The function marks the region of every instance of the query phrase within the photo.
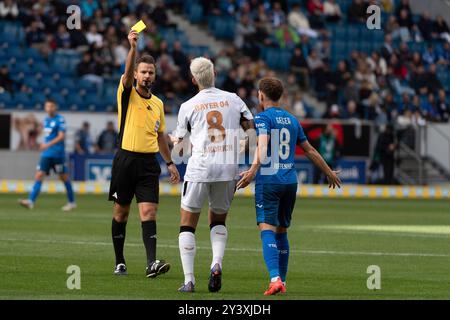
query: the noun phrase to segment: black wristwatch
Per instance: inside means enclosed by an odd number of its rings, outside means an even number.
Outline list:
[[[173,161],[168,162],[166,163],[167,167],[168,167],[173,164],[174,164]]]

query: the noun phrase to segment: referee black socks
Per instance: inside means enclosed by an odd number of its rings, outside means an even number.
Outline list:
[[[143,221],[142,224],[142,234],[144,245],[146,250],[147,258],[147,263],[149,267],[156,259],[156,245],[157,241],[156,232],[156,221]]]
[[[123,253],[126,231],[126,226],[127,222],[117,222],[113,217],[112,222],[112,239],[115,253],[116,261],[116,265],[121,263],[125,264],[125,261]]]

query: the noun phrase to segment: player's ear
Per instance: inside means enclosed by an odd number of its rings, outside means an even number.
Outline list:
[[[134,79],[138,80],[137,79],[137,69],[135,69],[134,72]]]
[[[192,82],[196,87],[198,85],[194,77],[192,77]]]

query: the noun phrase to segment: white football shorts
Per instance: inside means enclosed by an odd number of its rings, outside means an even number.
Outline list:
[[[184,210],[195,213],[200,212],[205,200],[208,199],[209,203],[209,207],[215,214],[224,214],[228,212],[235,193],[236,181],[205,182],[197,182],[185,181],[183,184],[181,202],[181,206]]]

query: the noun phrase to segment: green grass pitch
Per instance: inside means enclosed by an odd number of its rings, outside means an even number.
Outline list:
[[[259,233],[256,227],[253,198],[235,198],[228,221],[229,240],[224,262],[223,286],[221,292],[212,294],[206,289],[211,256],[207,215],[203,212],[197,232],[196,294],[184,294],[176,292],[183,279],[178,247],[179,197],[161,196],[158,220],[158,257],[171,262],[172,268],[167,274],[155,279],[145,279],[145,257],[137,208],[134,203],[128,224],[125,251],[129,275],[125,277],[113,276],[114,256],[110,237],[111,219],[111,203],[106,201],[106,196],[84,195],[77,198],[78,210],[64,214],[60,209],[65,202],[65,195],[41,195],[34,210],[29,211],[17,205],[18,195],[1,194],[0,202],[0,299],[450,299],[450,222],[449,201],[419,200],[378,200],[298,199],[289,235],[291,252],[287,284],[288,293],[282,296],[266,297],[262,295],[268,284],[268,278],[261,252]],[[81,267],[81,290],[70,290],[66,288],[67,268],[70,264]],[[381,290],[367,290],[367,267],[374,264],[381,268]]]

